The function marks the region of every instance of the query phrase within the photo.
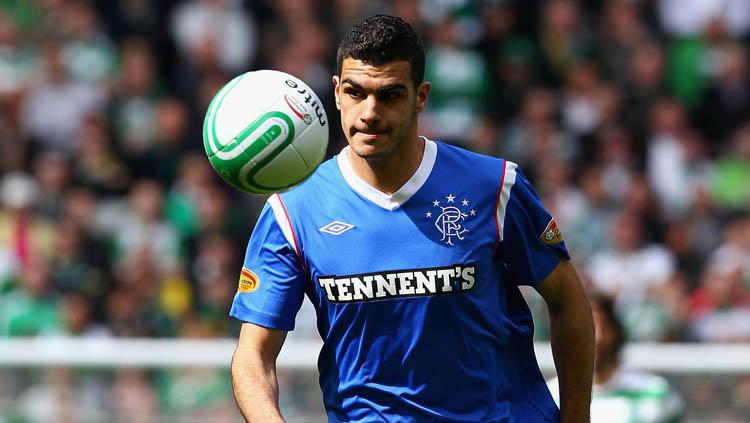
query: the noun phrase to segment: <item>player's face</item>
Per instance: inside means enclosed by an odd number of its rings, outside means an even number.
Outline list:
[[[417,116],[425,107],[430,87],[429,83],[424,82],[415,88],[411,78],[411,64],[406,61],[397,61],[379,65],[370,65],[356,59],[344,58],[342,65],[341,75],[333,77],[337,107],[341,112],[342,128],[350,146],[358,156],[367,159],[382,159],[390,157],[399,150],[405,140],[411,137],[416,138]]]

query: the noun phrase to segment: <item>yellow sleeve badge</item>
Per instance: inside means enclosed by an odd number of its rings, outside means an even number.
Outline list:
[[[247,293],[255,291],[258,287],[259,283],[259,277],[255,273],[248,269],[243,267],[240,275],[238,288],[238,292],[243,293]]]
[[[553,245],[563,241],[563,236],[554,218],[552,218],[541,235],[540,240],[546,244]]]

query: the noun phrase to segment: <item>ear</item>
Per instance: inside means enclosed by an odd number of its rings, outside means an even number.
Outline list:
[[[429,93],[431,89],[431,83],[427,81],[423,81],[417,88],[416,93],[417,97],[416,106],[416,110],[419,114],[424,110],[427,104]]]
[[[338,75],[333,75],[332,78],[332,82],[334,86],[334,88],[335,104],[337,109],[340,110],[339,87],[340,89],[340,79]]]

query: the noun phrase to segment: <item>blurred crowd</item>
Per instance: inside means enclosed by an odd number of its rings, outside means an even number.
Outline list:
[[[233,191],[215,175],[203,153],[200,128],[207,104],[221,85],[241,72],[265,67],[287,71],[307,81],[330,107],[337,41],[348,26],[363,15],[382,12],[401,15],[417,27],[427,45],[427,76],[434,85],[420,131],[424,135],[518,162],[560,224],[589,288],[615,297],[632,340],[750,341],[750,76],[748,69],[750,6],[743,0],[717,2],[673,0],[647,1],[439,1],[285,0],[270,2],[223,0],[162,1],[4,0],[0,2],[0,166],[0,335],[25,336],[59,332],[85,336],[179,336],[187,330],[206,336],[227,336],[237,329],[226,317],[246,242],[264,198]],[[329,157],[346,143],[334,123]]]
[[[750,4],[745,0],[377,0],[277,0],[271,1],[211,0],[0,0],[0,336],[73,335],[77,336],[212,337],[237,335],[238,323],[227,318],[247,240],[265,198],[236,192],[217,177],[204,156],[200,128],[208,103],[221,86],[242,71],[269,68],[289,72],[306,81],[321,96],[333,125],[328,157],[345,145],[333,104],[331,82],[338,39],[361,16],[382,12],[399,15],[415,25],[427,48],[426,78],[434,85],[419,129],[423,135],[518,162],[559,224],[589,289],[614,297],[631,341],[750,342]],[[314,324],[302,324],[304,336],[316,337]],[[125,374],[123,384],[139,379]]]

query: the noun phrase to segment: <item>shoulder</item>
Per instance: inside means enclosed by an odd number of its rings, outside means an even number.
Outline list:
[[[435,140],[437,147],[437,163],[441,173],[455,173],[459,178],[464,179],[470,175],[473,180],[484,184],[488,183],[499,184],[505,179],[505,175],[509,173],[515,174],[516,164],[500,157],[490,156],[470,151],[460,147]]]
[[[438,148],[438,154],[442,158],[453,161],[460,161],[464,163],[476,165],[476,164],[501,166],[507,161],[504,159],[499,157],[491,156],[474,152],[455,145],[449,144],[439,141],[434,141]]]

